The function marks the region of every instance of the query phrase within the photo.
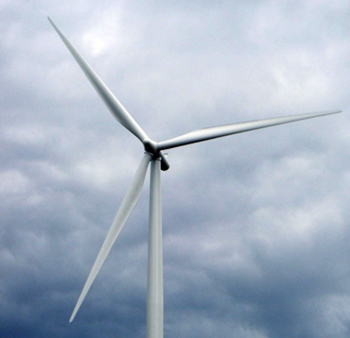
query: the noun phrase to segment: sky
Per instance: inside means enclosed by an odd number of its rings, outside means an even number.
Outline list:
[[[143,147],[136,138],[118,123],[101,101],[47,20],[48,15],[91,65],[148,135],[156,141],[162,141],[200,128],[294,114],[341,109],[344,113],[250,132],[169,150],[170,170],[162,173],[165,337],[306,338],[350,337],[350,120],[349,115],[350,85],[350,4],[347,0],[273,1],[62,1],[58,2],[2,0],[0,4],[0,214],[0,334],[2,338],[81,337],[146,337],[146,299],[149,175],[137,204],[73,322],[68,321],[84,283],[143,154]]]

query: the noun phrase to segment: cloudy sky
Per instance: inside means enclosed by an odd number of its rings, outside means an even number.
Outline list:
[[[347,0],[273,1],[63,1],[58,2],[2,0],[0,4],[0,117],[0,209],[0,335],[5,338],[80,337],[145,337],[145,330],[148,217],[148,175],[140,200],[107,259],[73,323],[68,324],[69,317],[105,236],[143,154],[141,143],[119,124],[105,107],[47,20],[49,15],[102,78],[147,133],[158,142],[204,127],[278,116],[342,108],[344,113],[228,137],[169,151],[170,170],[162,174],[165,320],[165,337],[207,338],[350,337],[350,117],[350,4]]]

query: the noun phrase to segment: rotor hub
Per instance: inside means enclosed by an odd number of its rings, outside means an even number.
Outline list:
[[[167,162],[166,154],[164,154],[160,151],[158,150],[158,146],[157,142],[154,141],[149,139],[147,139],[143,141],[145,151],[151,155],[153,159],[160,159],[161,161],[161,170],[164,171],[168,170],[170,166],[168,160]]]

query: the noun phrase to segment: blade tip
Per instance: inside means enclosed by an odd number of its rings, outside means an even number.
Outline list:
[[[57,28],[53,21],[52,20],[48,15],[47,18],[49,22],[56,31],[57,29]]]
[[[69,323],[72,323],[75,317],[75,313],[73,313],[70,318],[69,321]]]

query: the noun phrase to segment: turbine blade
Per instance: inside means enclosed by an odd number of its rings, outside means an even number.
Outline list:
[[[121,124],[138,138],[143,143],[145,139],[149,139],[147,135],[113,94],[106,85],[99,77],[87,62],[83,58],[79,53],[48,16],[49,21],[60,37],[85,74],[88,79],[91,83],[106,105],[115,117]]]
[[[162,150],[178,147],[190,144],[230,135],[268,127],[288,123],[322,116],[332,114],[339,113],[342,111],[328,111],[324,112],[312,113],[288,116],[284,117],[272,118],[247,122],[239,123],[207,128],[194,131],[175,138],[160,142],[157,145],[157,149],[161,151]]]
[[[147,170],[151,157],[147,152],[145,154],[139,166],[131,184],[123,200],[119,210],[114,220],[102,246],[81,293],[71,316],[69,322],[72,322],[82,303],[93,282],[104,262],[110,250],[128,218],[135,206],[140,196]]]

